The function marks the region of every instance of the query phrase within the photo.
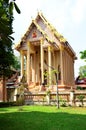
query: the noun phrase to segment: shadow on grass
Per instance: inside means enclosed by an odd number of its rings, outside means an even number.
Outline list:
[[[0,112],[3,112],[8,111],[6,108],[0,108]]]
[[[13,108],[15,112],[17,107],[2,107],[1,109],[0,107],[0,112],[4,112],[2,113],[7,112],[13,111],[12,110]]]
[[[40,112],[36,111],[28,112],[20,111],[22,112],[6,113],[1,113],[0,116],[0,129],[2,130],[6,130],[4,129],[9,130],[85,130],[86,128],[86,115],[72,114],[62,112],[61,114],[61,112],[57,113],[59,112],[52,113]]]

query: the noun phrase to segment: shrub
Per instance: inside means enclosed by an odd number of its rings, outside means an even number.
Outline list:
[[[83,99],[86,97],[84,95],[81,95],[77,96],[77,97],[82,104],[83,107]]]
[[[63,107],[67,107],[67,104],[65,99],[60,98],[60,106]]]
[[[0,107],[5,107],[16,106],[16,102],[0,102]]]

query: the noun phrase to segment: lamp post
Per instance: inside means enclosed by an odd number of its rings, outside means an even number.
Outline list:
[[[60,108],[59,103],[59,99],[58,86],[58,77],[56,72],[55,72],[56,84],[56,96],[57,106],[58,110]],[[50,66],[46,63],[46,59],[44,62],[44,63],[53,70],[56,70],[51,66]]]

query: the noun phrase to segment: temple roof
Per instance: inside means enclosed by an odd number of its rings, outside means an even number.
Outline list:
[[[71,52],[74,56],[76,59],[76,55],[74,51],[66,39],[52,26],[48,21],[47,19],[46,21],[46,19],[41,12],[38,12],[37,17],[33,20],[32,20],[31,24],[24,35],[21,39],[20,43],[18,44],[17,44],[15,48],[17,49],[15,50],[19,50],[20,46],[21,48],[21,43],[25,43],[27,40],[27,38],[29,34],[33,27],[34,25],[37,29],[43,36],[50,44],[54,45],[55,42],[57,45],[58,46],[60,47],[60,44],[65,47],[70,51],[71,51]],[[41,25],[40,27],[40,24],[38,24],[39,19],[41,19],[42,20],[44,25],[46,25],[47,29],[49,29],[52,34],[53,39],[52,37],[51,39],[51,37],[46,30],[43,29]],[[58,45],[56,42],[57,39],[58,43]]]
[[[47,26],[58,39],[60,42],[66,42],[66,39],[53,27],[48,21],[47,19],[46,21],[46,19],[41,12],[38,12],[38,16],[36,17],[40,16],[44,22]]]

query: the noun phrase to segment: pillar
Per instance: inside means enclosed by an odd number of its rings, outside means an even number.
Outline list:
[[[56,69],[55,57],[55,52],[53,50],[53,67]],[[55,77],[55,75],[54,78],[53,77],[54,80],[54,84],[56,80]]]
[[[65,74],[66,72],[65,76],[66,84],[68,84],[68,79],[67,81],[68,77],[67,79],[68,75],[68,64],[67,60],[68,56],[66,55],[68,55],[66,51],[65,60],[65,72],[66,70]]]
[[[56,67],[55,64],[56,66],[55,59],[55,52],[53,50],[53,64],[54,68]]]
[[[36,63],[35,54],[36,56],[35,52],[33,55],[32,53],[32,82],[36,83],[35,82],[35,72],[36,66],[35,68]]]
[[[24,74],[24,56],[23,51],[22,49],[20,53],[21,57],[21,78]]]
[[[48,59],[49,71],[49,84],[50,86],[52,81],[51,80],[51,65],[52,67],[51,62],[51,47],[49,45],[48,50]]]
[[[25,65],[24,63],[25,74],[25,77],[27,77],[27,55],[25,55],[24,59],[25,57],[24,61]]]
[[[43,44],[43,40],[41,40],[40,51],[41,55],[40,53],[41,57],[41,83],[44,83],[44,57]]]
[[[27,73],[26,71],[27,75],[27,82],[29,85],[30,81],[30,42],[28,42],[27,45]]]
[[[36,53],[34,53],[34,83],[36,83]]]
[[[60,59],[61,71],[61,85],[65,84],[64,83],[64,77],[63,64],[63,51],[64,49],[62,45],[60,45]]]

